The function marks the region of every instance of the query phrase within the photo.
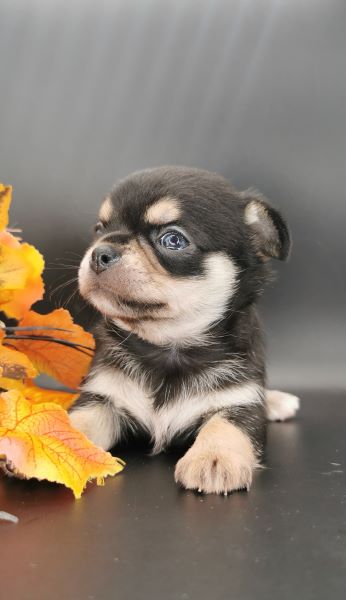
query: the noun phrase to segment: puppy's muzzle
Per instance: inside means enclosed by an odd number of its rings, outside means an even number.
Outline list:
[[[114,246],[110,245],[100,245],[94,249],[91,255],[90,260],[90,266],[93,271],[98,274],[106,270],[110,267],[120,259],[120,254]]]

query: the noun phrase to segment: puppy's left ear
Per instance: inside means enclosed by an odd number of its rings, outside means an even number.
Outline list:
[[[262,257],[275,258],[281,260],[286,260],[289,255],[291,247],[291,237],[288,227],[283,218],[277,210],[272,207],[262,195],[250,190],[242,193],[242,196],[245,201],[244,218],[247,225],[251,228],[258,252]]]

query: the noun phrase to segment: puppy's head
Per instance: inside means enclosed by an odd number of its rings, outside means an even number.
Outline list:
[[[136,173],[121,181],[102,202],[95,231],[95,239],[83,258],[79,272],[80,293],[105,316],[124,329],[134,332],[144,339],[157,344],[200,343],[206,331],[233,309],[238,309],[254,301],[262,289],[266,271],[265,262],[270,257],[285,259],[289,253],[290,241],[287,227],[279,213],[270,206],[264,198],[254,192],[237,193],[223,177],[206,171],[177,167],[162,167]]]

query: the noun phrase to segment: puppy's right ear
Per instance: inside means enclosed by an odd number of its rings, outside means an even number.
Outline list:
[[[242,192],[242,197],[245,201],[244,218],[245,222],[251,229],[258,252],[262,257],[273,258],[281,260],[286,260],[289,255],[291,247],[291,236],[287,225],[278,210],[274,209],[262,195],[252,190]]]

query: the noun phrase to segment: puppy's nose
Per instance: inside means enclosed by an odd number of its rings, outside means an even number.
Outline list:
[[[90,261],[90,265],[94,272],[98,274],[107,269],[112,265],[119,260],[120,256],[119,252],[111,245],[101,245],[94,249],[91,255]]]

